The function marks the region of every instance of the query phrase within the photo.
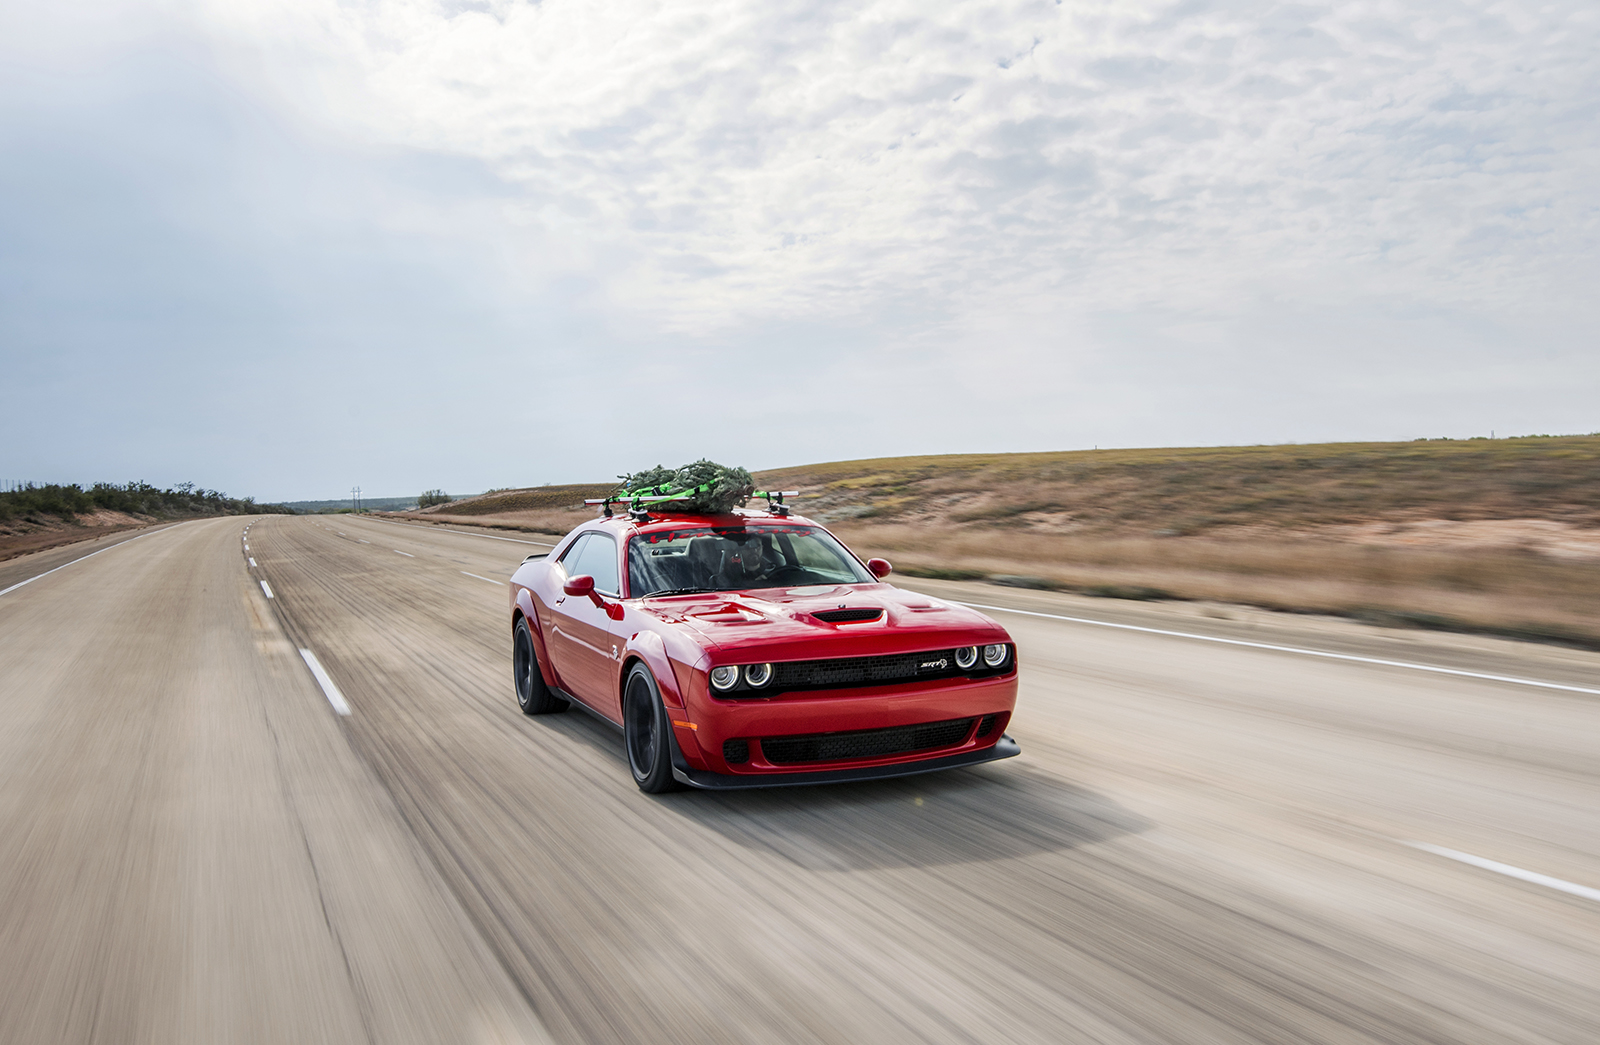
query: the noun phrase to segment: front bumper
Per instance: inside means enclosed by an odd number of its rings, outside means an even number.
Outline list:
[[[985,716],[998,716],[997,729],[1004,730],[1016,703],[1018,676],[1013,672],[1007,676],[926,684],[895,685],[779,696],[769,700],[711,700],[702,694],[690,693],[686,716],[694,725],[674,730],[676,741],[683,744],[687,767],[719,776],[809,775],[866,768],[891,768],[899,764],[973,753],[994,746],[991,737],[970,733],[958,750],[911,751],[850,759],[849,767],[822,762],[773,764],[760,757],[758,740],[871,730],[971,719],[975,726]],[[751,761],[732,764],[725,759],[724,743],[738,738],[752,740]]]
[[[1008,735],[1003,735],[996,743],[985,748],[925,759],[830,770],[822,769],[798,772],[722,774],[689,766],[673,740],[673,776],[680,782],[697,789],[714,790],[733,790],[865,781],[905,776],[975,765],[1020,755],[1020,746]]]

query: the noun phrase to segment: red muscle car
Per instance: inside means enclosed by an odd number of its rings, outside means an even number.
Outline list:
[[[570,532],[549,555],[530,556],[511,577],[514,677],[518,705],[528,715],[563,711],[573,702],[622,730],[630,771],[647,793],[690,787],[727,789],[871,779],[977,764],[1020,753],[1005,730],[1014,709],[1018,680],[1015,646],[1002,626],[971,609],[885,584],[891,564],[879,558],[864,564],[824,527],[781,508],[708,515],[639,512],[594,520]]]

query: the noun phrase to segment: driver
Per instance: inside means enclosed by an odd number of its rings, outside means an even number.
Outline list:
[[[760,536],[751,534],[736,543],[725,567],[724,572],[729,582],[737,587],[750,587],[752,582],[765,578],[769,572],[769,564],[766,557],[764,543]]]

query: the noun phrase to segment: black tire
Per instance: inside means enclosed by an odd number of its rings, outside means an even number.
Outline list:
[[[677,790],[680,786],[672,774],[670,726],[654,677],[643,664],[634,664],[627,677],[623,693],[624,739],[630,769],[638,787],[648,793],[662,793]]]
[[[513,665],[514,687],[519,706],[525,715],[551,714],[567,710],[569,706],[567,701],[557,696],[544,682],[537,660],[536,650],[526,618],[519,618],[514,631]]]

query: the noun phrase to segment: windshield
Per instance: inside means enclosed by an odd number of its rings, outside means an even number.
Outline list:
[[[747,527],[695,527],[638,535],[629,541],[627,561],[630,592],[633,597],[684,589],[717,591],[829,584],[872,582],[876,581],[829,533],[811,525]]]

